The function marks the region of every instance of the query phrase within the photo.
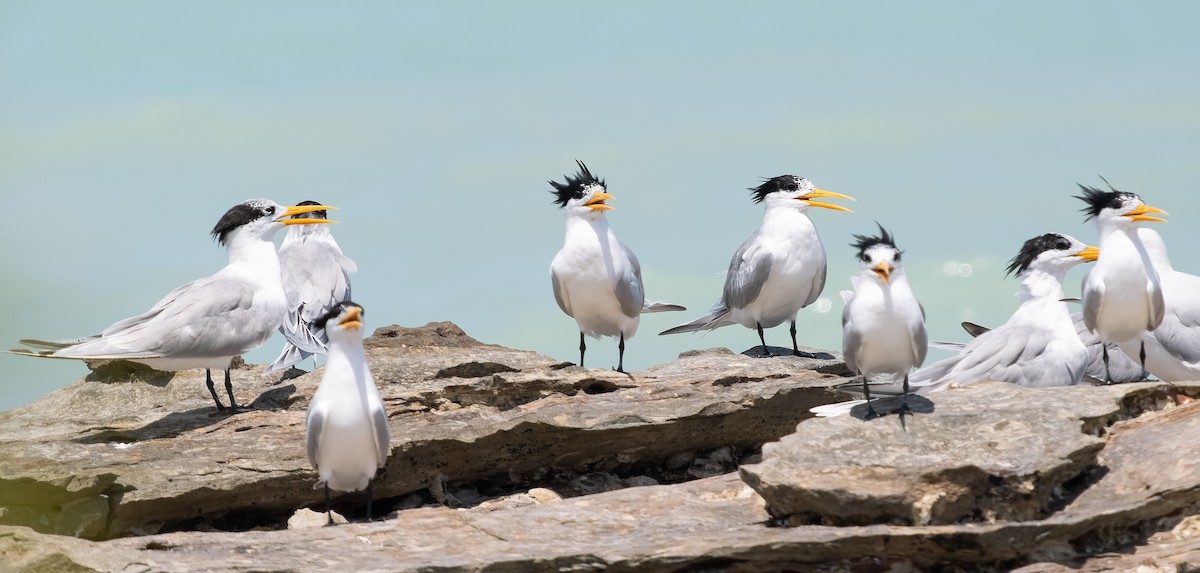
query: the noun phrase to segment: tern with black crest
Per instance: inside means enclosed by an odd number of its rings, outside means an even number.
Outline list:
[[[11,352],[38,357],[83,360],[127,360],[144,364],[159,370],[175,371],[196,368],[206,368],[206,383],[219,411],[224,409],[213,385],[211,369],[223,369],[231,410],[238,410],[230,378],[231,359],[264,344],[283,320],[286,312],[286,301],[273,236],[286,226],[329,223],[328,219],[296,218],[292,216],[334,208],[321,205],[294,206],[286,207],[265,199],[253,199],[234,206],[222,216],[212,231],[214,238],[227,249],[229,263],[215,274],[186,284],[172,291],[145,313],[115,323],[96,335],[67,341],[21,340],[32,349],[18,349]]]
[[[903,377],[903,393],[906,400],[909,389],[909,372],[923,363],[928,349],[923,309],[911,289],[901,263],[902,253],[889,232],[879,225],[879,236],[855,235],[856,242],[852,244],[860,261],[860,274],[853,278],[854,290],[845,304],[842,318],[844,359],[849,369],[862,377],[870,418],[879,416],[870,405],[868,379],[874,374],[890,374]],[[906,401],[900,415],[907,411]]]
[[[586,350],[585,335],[597,338],[604,336],[617,337],[619,355],[617,371],[624,372],[623,361],[625,342],[636,334],[642,313],[686,310],[683,306],[646,300],[639,261],[632,251],[619,241],[609,225],[605,212],[614,208],[606,202],[612,199],[603,180],[595,176],[583,162],[576,160],[580,172],[565,178],[565,182],[550,181],[557,204],[564,209],[566,217],[566,231],[563,245],[551,262],[550,273],[554,297],[561,310],[576,321],[579,331],[580,366],[584,366],[584,357]]]
[[[390,438],[385,407],[370,371],[362,342],[363,310],[360,305],[347,301],[336,305],[316,322],[328,336],[328,358],[321,381],[308,406],[306,421],[306,448],[308,459],[321,477],[315,488],[323,487],[329,524],[333,523],[330,507],[330,490],[348,492],[367,490],[367,519],[371,519],[373,495],[370,481],[385,463],[390,451]]]
[[[1166,222],[1151,213],[1166,214],[1163,210],[1146,205],[1138,194],[1112,189],[1105,191],[1079,184],[1083,194],[1076,197],[1088,204],[1083,210],[1089,219],[1094,219],[1099,236],[1100,258],[1084,278],[1082,286],[1083,318],[1087,329],[1099,335],[1104,342],[1117,344],[1139,341],[1137,356],[1140,365],[1145,368],[1145,348],[1140,342],[1142,333],[1156,329],[1163,320],[1165,308],[1160,280],[1149,260],[1149,256],[1137,232],[1141,222]],[[1107,368],[1108,356],[1106,345],[1102,354]],[[1106,375],[1107,381],[1111,382],[1111,375]]]
[[[316,354],[325,355],[328,340],[324,331],[316,326],[316,322],[338,304],[351,298],[350,274],[357,270],[356,262],[344,255],[328,226],[316,225],[297,225],[289,228],[278,251],[284,290],[288,300],[286,320],[278,328],[285,338],[284,349],[264,373],[269,374],[286,369]],[[314,211],[297,217],[307,216],[317,219],[328,219],[326,211]],[[301,206],[321,205],[314,201],[305,201],[297,204]]]
[[[770,355],[763,331],[789,321],[794,355],[801,355],[796,338],[796,318],[799,310],[816,301],[824,287],[827,270],[826,253],[815,226],[806,212],[813,207],[850,212],[846,207],[815,200],[821,198],[854,199],[846,195],[818,189],[807,179],[793,175],[782,175],[765,180],[759,187],[750,189],[753,201],[767,206],[761,227],[744,242],[731,258],[721,297],[706,316],[661,332],[662,335],[710,330],[738,323],[757,332],[764,357]]]

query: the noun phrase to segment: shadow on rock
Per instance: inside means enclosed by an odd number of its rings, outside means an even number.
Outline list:
[[[804,358],[808,358],[824,360],[832,360],[836,358],[834,355],[827,352],[809,352],[801,351],[797,354],[790,348],[775,346],[763,346],[759,345],[742,352],[743,355],[756,358],[779,357],[787,357],[796,356]]]
[[[880,417],[899,414],[906,402],[899,396],[872,399],[870,406],[865,403],[854,406],[849,412],[852,417],[865,421],[872,417],[870,413],[872,406],[876,414]],[[935,408],[934,403],[924,396],[910,394],[907,398],[907,413],[916,414],[928,414],[934,412]]]

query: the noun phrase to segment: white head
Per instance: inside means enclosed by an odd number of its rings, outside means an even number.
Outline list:
[[[317,325],[324,329],[330,341],[357,341],[361,344],[363,324],[362,320],[365,313],[361,306],[351,301],[345,301],[336,305],[317,321]]]
[[[758,187],[749,189],[752,193],[752,197],[755,203],[765,202],[768,209],[777,208],[792,208],[804,211],[811,207],[818,207],[847,212],[853,212],[843,206],[812,200],[823,197],[855,200],[849,196],[816,188],[811,182],[804,178],[793,175],[782,175],[767,179]]]
[[[267,199],[251,199],[230,208],[220,219],[211,232],[215,239],[221,244],[228,247],[240,241],[251,239],[271,241],[278,230],[290,225],[326,224],[332,222],[323,217],[319,218],[308,217],[295,219],[294,215],[328,210],[335,208],[317,204],[294,206],[282,206],[275,202]]]
[[[1085,220],[1095,218],[1098,229],[1111,228],[1133,229],[1141,222],[1165,222],[1165,219],[1149,214],[1152,213],[1167,214],[1161,209],[1149,206],[1144,203],[1140,196],[1134,193],[1115,190],[1110,186],[1109,192],[1079,184],[1084,195],[1076,196],[1088,205],[1082,210],[1089,215]]]
[[[613,210],[612,206],[608,205],[604,202],[614,197],[607,193],[605,182],[592,174],[581,161],[576,160],[580,170],[575,176],[565,176],[565,183],[559,183],[555,181],[549,181],[556,197],[555,202],[567,211],[568,216],[579,216],[596,219],[604,218],[604,211]]]
[[[897,247],[892,236],[882,226],[877,223],[880,232],[879,236],[859,235],[854,235],[855,241],[851,246],[857,249],[860,263],[860,275],[866,280],[876,281],[885,287],[889,286],[894,279],[904,276],[901,264],[902,251]]]
[[[1065,276],[1066,271],[1078,264],[1098,260],[1099,248],[1087,245],[1068,235],[1053,233],[1049,233],[1027,240],[1018,254],[1013,258],[1006,272],[1022,277],[1032,272],[1041,272],[1060,277]]]

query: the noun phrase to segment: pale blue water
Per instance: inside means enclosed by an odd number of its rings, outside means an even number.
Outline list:
[[[740,351],[757,343],[753,332],[734,326],[705,335],[657,337],[658,331],[703,313],[718,295],[730,254],[758,225],[762,212],[744,191],[764,177],[793,172],[858,199],[854,213],[814,212],[831,260],[824,309],[801,312],[801,343],[834,350],[840,346],[840,297],[857,267],[849,244],[853,233],[872,232],[876,219],[895,232],[934,338],[963,340],[958,321],[999,324],[1015,305],[1016,281],[1003,279],[1003,268],[1026,238],[1049,231],[1068,232],[1089,243],[1096,235],[1078,211],[1075,182],[1101,186],[1099,174],[1172,213],[1162,231],[1178,268],[1200,272],[1200,259],[1191,250],[1199,217],[1191,186],[1200,138],[1200,78],[1191,71],[1200,42],[1190,30],[1200,8],[1193,4],[1143,6],[1087,2],[846,6],[769,3],[749,7],[699,4],[411,6],[390,3],[299,9],[283,2],[233,6],[80,3],[67,10],[39,2],[5,2],[0,7],[0,186],[4,207],[0,342],[85,335],[145,309],[173,287],[217,270],[225,256],[206,233],[231,204],[259,195],[290,203],[312,198],[341,207],[334,233],[358,266],[353,297],[367,308],[368,327],[452,319],[478,339],[576,360],[577,330],[553,303],[546,268],[562,241],[562,220],[544,182],[572,170],[577,157],[608,181],[615,208],[608,219],[641,260],[650,297],[688,305],[690,312],[647,316],[627,349],[627,365],[638,370],[698,347],[727,346]],[[0,410],[22,405],[85,374],[83,365],[0,355]],[[589,366],[616,365],[615,341],[590,341]],[[247,359],[268,362],[279,349],[275,341]],[[773,345],[788,341],[783,327],[767,334]],[[1076,293],[1082,270],[1076,270],[1067,291]]]

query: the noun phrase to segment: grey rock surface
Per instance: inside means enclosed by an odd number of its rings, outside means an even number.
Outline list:
[[[668,367],[630,375],[563,364],[542,355],[476,342],[451,323],[434,323],[420,328],[384,327],[366,340],[367,355],[388,410],[393,452],[374,484],[376,498],[391,498],[426,489],[453,506],[478,502],[443,490],[443,481],[466,482],[501,474],[514,481],[593,465],[606,470],[654,462],[683,451],[754,447],[790,432],[810,407],[838,399],[828,388],[840,378],[815,371],[837,362],[793,357],[762,359],[740,358],[724,349],[692,353]],[[39,531],[97,539],[205,526],[233,527],[282,521],[299,507],[320,505],[322,498],[303,448],[305,406],[319,383],[320,371],[281,381],[260,376],[261,367],[242,367],[234,373],[239,400],[252,408],[234,415],[217,413],[207,400],[202,371],[186,371],[172,375],[148,371],[114,381],[97,373],[24,408],[0,415],[0,523],[29,526]],[[582,480],[576,493],[602,491],[627,484],[599,485]],[[128,370],[110,366],[99,370],[128,376]]]
[[[931,396],[927,411],[908,417],[906,433],[893,415],[870,421],[853,418],[808,419],[807,408],[841,398],[827,389],[841,381],[838,359],[752,358],[719,349],[698,351],[632,376],[562,364],[545,356],[475,342],[448,322],[415,329],[387,327],[368,340],[368,351],[390,414],[393,455],[377,482],[377,504],[390,514],[371,522],[361,522],[362,500],[334,506],[352,522],[332,527],[317,526],[325,515],[302,449],[303,411],[320,372],[280,381],[257,377],[258,368],[241,368],[235,387],[256,409],[230,416],[213,413],[200,377],[186,372],[167,378],[144,372],[145,382],[85,380],[26,408],[0,415],[0,521],[25,525],[0,525],[0,571],[423,571],[453,572],[564,571],[1011,571],[1188,571],[1200,559],[1200,383],[1156,383],[1036,390],[986,383]],[[895,486],[908,482],[921,496]]]

